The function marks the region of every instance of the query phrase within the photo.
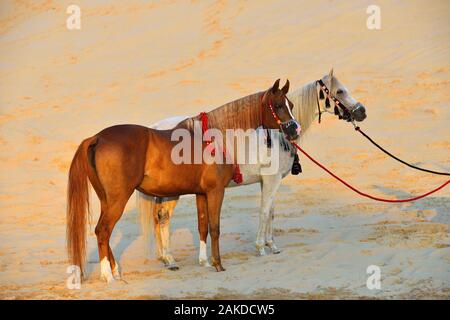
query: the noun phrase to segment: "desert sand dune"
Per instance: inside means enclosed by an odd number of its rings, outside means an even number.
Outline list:
[[[148,125],[170,116],[196,114],[248,94],[267,88],[278,78],[290,78],[292,88],[297,88],[326,74],[331,67],[353,95],[367,107],[368,119],[360,126],[389,150],[414,163],[435,170],[450,171],[450,46],[449,1],[379,1],[382,21],[381,30],[368,30],[366,9],[373,1],[160,1],[156,3],[144,1],[80,1],[82,30],[68,30],[66,8],[73,1],[2,1],[0,5],[0,244],[0,299],[224,298],[450,298],[449,248],[450,192],[448,188],[416,203],[395,204],[377,203],[351,193],[302,156],[303,174],[285,179],[276,200],[275,229],[281,254],[258,257],[254,248],[259,206],[259,187],[254,185],[227,191],[222,213],[221,251],[226,272],[220,273],[197,265],[197,219],[194,198],[183,198],[176,209],[171,230],[173,252],[180,266],[180,271],[167,271],[154,255],[145,256],[133,196],[112,235],[111,246],[120,264],[125,282],[119,281],[109,286],[100,280],[96,240],[93,232],[99,211],[98,200],[93,195],[92,226],[89,232],[88,277],[81,290],[69,290],[65,287],[67,260],[65,245],[65,197],[68,167],[80,141],[113,124],[130,123]],[[444,182],[447,178],[414,171],[389,159],[355,133],[351,126],[329,115],[313,125],[303,143],[304,148],[333,170],[365,191],[385,197],[402,198],[426,192]],[[377,264],[382,270],[382,290],[369,290],[366,286],[366,267]]]

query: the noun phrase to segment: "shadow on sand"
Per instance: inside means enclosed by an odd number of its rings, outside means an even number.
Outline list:
[[[114,246],[113,241],[109,241],[115,258],[118,262],[120,267],[122,255],[128,247],[130,247],[137,239],[141,237],[141,233],[137,214],[137,209],[133,209],[125,212],[115,226],[111,236],[111,240],[118,236],[120,237],[119,241]],[[86,268],[87,277],[91,277],[94,269],[99,262],[98,249],[95,236],[94,237],[95,246],[89,246],[89,250]],[[98,220],[92,221],[92,227],[94,230]]]

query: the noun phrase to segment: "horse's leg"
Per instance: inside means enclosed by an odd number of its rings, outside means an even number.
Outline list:
[[[179,268],[176,263],[175,259],[173,257],[170,252],[170,220],[174,211],[177,201],[178,200],[172,200],[168,201],[164,201],[159,208],[157,212],[158,222],[160,231],[161,249],[162,259],[166,267],[170,270],[178,270]]]
[[[207,200],[208,218],[209,231],[211,238],[211,260],[212,264],[218,272],[225,271],[221,263],[219,246],[220,226],[220,218],[221,208],[223,200],[224,194],[224,188],[220,188],[213,191],[208,192],[206,196]]]
[[[207,248],[206,244],[208,233],[208,220],[207,201],[206,196],[199,193],[196,197],[197,210],[198,216],[198,228],[200,241],[199,256],[199,265],[209,267],[210,265],[208,261],[207,254]]]
[[[158,213],[161,209],[162,203],[155,203],[154,205],[155,207],[152,213],[153,213],[154,231],[154,233],[156,241],[157,253],[158,259],[159,259],[164,262],[162,257],[163,257],[162,249],[161,228],[158,217]]]
[[[108,240],[108,257],[110,264],[111,269],[113,277],[116,280],[120,280],[121,278],[119,266],[113,255],[112,250]],[[106,275],[105,277],[101,277],[105,280],[107,279]],[[104,210],[105,209],[102,209],[102,214]],[[111,232],[112,234],[112,229]]]
[[[274,210],[274,203],[273,200],[270,209],[270,214],[267,226],[266,233],[266,244],[271,250],[273,254],[277,254],[281,252],[281,250],[276,246],[274,242],[273,231]]]
[[[259,221],[256,243],[256,248],[258,252],[259,255],[262,256],[266,254],[265,252],[264,245],[261,244],[262,230],[261,230],[263,222],[263,214],[264,216],[263,210],[265,199],[263,192],[263,183],[262,181],[260,182],[261,194],[260,208]]]
[[[256,248],[260,256],[262,256],[266,254],[264,246],[265,246],[266,240],[265,238],[266,234],[267,226],[269,222],[270,215],[270,211],[273,201],[275,195],[281,183],[281,176],[277,174],[278,175],[262,175],[261,192],[262,190],[261,200],[261,204],[259,220],[259,225],[257,235],[256,244]]]
[[[109,258],[112,270],[112,273],[115,280],[120,280],[121,278],[119,267],[119,266],[113,255],[112,250],[109,244],[108,243],[109,253]]]
[[[102,210],[102,213],[95,229],[98,245],[99,257],[101,265],[101,278],[105,280],[109,283],[115,280],[112,271],[113,270],[118,268],[111,250],[109,244],[111,234],[115,225],[122,215],[124,209],[128,198],[124,197],[120,197],[116,199],[108,199],[107,203],[105,206],[105,210]],[[115,264],[111,264],[113,260]]]
[[[99,258],[101,269],[101,279],[107,281],[108,283],[114,280],[114,278],[112,274],[112,270],[110,262],[109,253],[109,237],[107,240],[105,228],[103,225],[105,224],[106,215],[108,211],[106,202],[101,201],[101,211],[100,216],[95,229],[95,233],[97,237],[98,250]],[[107,263],[102,262],[106,259]],[[106,245],[104,244],[106,240]]]

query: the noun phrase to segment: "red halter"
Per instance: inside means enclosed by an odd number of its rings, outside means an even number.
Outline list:
[[[279,126],[280,126],[282,122],[281,121],[275,112],[273,108],[272,101],[273,100],[269,99],[269,109],[273,117]],[[263,104],[263,100],[267,92],[265,92],[261,97],[261,106],[260,110],[261,114],[261,124],[264,128],[265,117],[264,116]]]

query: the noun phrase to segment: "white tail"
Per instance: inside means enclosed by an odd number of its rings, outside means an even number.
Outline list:
[[[146,256],[150,256],[151,250],[154,246],[154,241],[155,237],[154,232],[154,224],[153,213],[156,208],[155,203],[155,197],[147,195],[136,190],[136,206],[140,217],[141,231],[143,236],[145,252]]]

